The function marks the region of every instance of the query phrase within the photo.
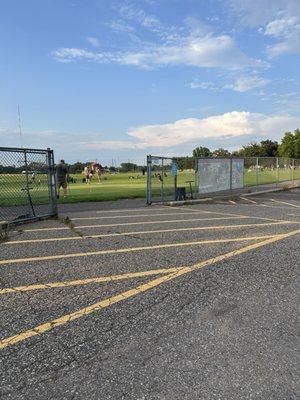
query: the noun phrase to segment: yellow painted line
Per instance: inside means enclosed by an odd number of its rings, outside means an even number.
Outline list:
[[[160,224],[175,223],[188,222],[201,221],[222,220],[233,219],[237,219],[248,218],[246,217],[241,217],[239,216],[234,218],[230,217],[224,217],[202,218],[197,218],[174,220],[160,220],[140,222],[120,223],[111,224],[83,225],[76,225],[75,228],[81,228],[79,229],[87,228],[112,227],[140,225]],[[65,227],[61,227],[63,228],[58,227],[60,228],[46,228],[26,229],[22,231],[25,232],[32,232],[47,231],[64,230],[68,230],[71,228]]]
[[[260,207],[276,209],[279,210],[277,209],[289,210],[293,210],[293,208],[289,207],[276,206],[274,205],[266,204],[260,203],[262,204],[256,204],[251,207]],[[245,204],[240,204],[243,205],[245,206]]]
[[[211,240],[206,240],[187,242],[173,243],[157,245],[131,248],[112,249],[96,251],[81,253],[77,253],[56,255],[36,257],[32,257],[15,259],[8,259],[0,260],[0,265],[7,264],[25,263],[26,262],[51,260],[72,258],[81,257],[87,257],[95,255],[126,253],[141,251],[161,249],[167,248],[182,247],[209,244],[236,242],[254,240],[258,240],[272,237],[275,235],[263,235],[265,236],[244,237],[223,239]]]
[[[181,267],[173,268],[150,270],[116,275],[96,277],[70,281],[53,282],[45,283],[46,284],[41,283],[23,286],[7,288],[0,289],[0,295],[7,294],[24,292],[38,290],[42,290],[47,289],[68,287],[85,285],[95,283],[99,283],[110,282],[129,279],[136,278],[141,278],[149,276],[167,274],[174,272],[180,269]]]
[[[215,230],[235,229],[257,227],[266,227],[265,223],[255,223],[253,224],[222,225],[207,226],[197,227],[181,228],[169,229],[157,230],[139,231],[121,232],[104,234],[90,235],[71,237],[58,237],[54,238],[32,239],[9,241],[3,242],[2,245],[26,244],[35,243],[39,243],[59,241],[69,241],[80,240],[80,241],[91,238],[119,237],[120,236],[140,235],[158,233],[167,233],[188,231]],[[268,223],[267,227],[275,225],[283,225],[290,224],[290,222],[281,221],[279,222],[272,222]]]
[[[255,216],[250,216],[241,214],[229,213],[218,212],[214,211],[202,210],[203,213],[209,214],[213,214],[227,216],[233,216],[242,218],[258,219],[268,221],[278,221],[276,222],[283,221],[292,223],[295,221],[290,221],[280,220],[272,218],[263,217]],[[186,207],[190,210],[194,212],[197,212],[197,210],[193,210],[192,208],[185,206]],[[242,206],[248,206],[249,208],[249,205],[241,204],[242,203],[238,204]],[[270,206],[268,207],[278,208],[280,207],[277,207]],[[180,208],[175,206],[173,207],[172,205],[172,208]],[[256,206],[260,206],[258,203]]]
[[[245,201],[247,201],[253,204],[257,204],[257,202],[253,200],[246,197],[239,196],[241,197],[239,198]]]
[[[20,333],[1,340],[0,343],[0,349],[3,349],[27,339],[41,334],[63,325],[72,321],[108,307],[112,305],[140,294],[160,285],[196,270],[229,259],[234,256],[246,253],[246,252],[257,249],[264,246],[300,233],[300,229],[286,234],[278,235],[258,243],[255,243],[244,247],[209,259],[193,265],[194,266],[183,267],[174,272],[155,279],[131,289],[78,310],[60,317],[49,322],[44,323],[40,325]]]
[[[284,201],[274,200],[276,199],[270,199],[271,201],[277,203],[282,204],[289,205],[296,208],[300,208],[300,207],[299,205],[295,205],[295,204]]]
[[[98,217],[92,216],[94,217],[81,217],[71,218],[72,221],[79,220],[89,220],[108,219],[129,218],[151,217],[166,216],[170,216],[187,215],[191,215],[194,213],[188,212],[179,212],[173,213],[169,212],[170,213],[145,214],[131,215],[104,216]],[[200,211],[196,213],[202,214],[204,212]]]
[[[157,207],[156,209],[156,206],[149,206],[149,207],[130,209],[125,209],[117,210],[119,209],[111,210],[106,210],[96,211],[97,215],[99,213],[115,213],[120,212],[118,213],[129,212],[136,212],[145,211],[145,212],[149,211],[153,212],[153,210],[166,210],[166,207]]]

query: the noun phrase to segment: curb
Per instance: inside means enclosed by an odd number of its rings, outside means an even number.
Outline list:
[[[0,221],[0,241],[3,241],[7,239],[8,237],[8,225],[7,221]]]
[[[246,197],[258,195],[268,193],[278,192],[285,191],[293,189],[298,188],[300,187],[300,185],[295,185],[297,186],[292,186],[284,187],[284,186],[277,188],[269,189],[258,191],[250,192],[221,196],[217,196],[199,199],[176,201],[163,202],[161,203],[162,205],[171,206],[179,206],[186,205],[199,204],[203,203],[205,204],[209,203],[213,203],[214,201],[219,200],[237,199],[241,196]]]

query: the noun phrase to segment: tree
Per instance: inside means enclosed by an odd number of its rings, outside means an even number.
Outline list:
[[[242,157],[259,157],[261,154],[261,149],[260,144],[259,144],[255,142],[251,142],[249,145],[243,146],[243,148],[239,152]]]
[[[137,170],[138,168],[138,166],[136,164],[128,162],[124,163],[121,163],[120,168],[120,172],[133,172]]]
[[[286,132],[284,135],[284,136],[278,149],[278,153],[280,157],[288,157],[290,158],[295,156],[295,136],[290,132]]]
[[[260,142],[260,156],[263,157],[275,157],[277,156],[278,148],[278,143],[275,141],[269,140],[269,139]]]
[[[221,148],[214,150],[212,154],[215,157],[230,157],[231,155],[231,154],[228,150]]]
[[[207,157],[211,156],[211,152],[208,148],[200,146],[198,147],[196,147],[193,151],[193,157]]]
[[[194,159],[192,157],[188,157],[188,156],[186,157],[180,157],[176,159],[177,165],[178,165],[178,169],[182,171],[186,169],[193,169],[194,167]]]
[[[296,129],[294,132],[294,139],[295,143],[294,152],[294,157],[299,158],[300,158],[300,129]]]

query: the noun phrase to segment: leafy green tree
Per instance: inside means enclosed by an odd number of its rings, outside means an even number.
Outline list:
[[[185,157],[180,157],[176,160],[179,170],[184,171],[182,170],[189,169],[193,169],[194,167],[194,159],[192,157],[188,157],[189,156]]]
[[[231,154],[228,150],[221,148],[214,150],[212,154],[215,157],[230,157],[231,155]]]
[[[261,154],[261,149],[260,144],[259,144],[255,142],[251,142],[249,145],[243,146],[243,147],[240,151],[240,156],[245,157],[259,157]]]
[[[211,151],[206,147],[198,146],[200,147],[196,147],[193,151],[193,157],[207,157],[211,156]]]
[[[136,164],[128,162],[124,163],[121,163],[120,168],[120,172],[133,172],[137,171],[138,167]]]
[[[290,132],[286,132],[284,135],[284,136],[278,149],[278,153],[280,157],[290,157],[290,158],[295,156],[295,138],[294,134]]]
[[[295,143],[294,152],[294,157],[296,158],[300,158],[300,129],[296,129],[294,132],[294,139]]]
[[[278,143],[275,141],[269,140],[269,139],[260,142],[260,156],[263,157],[276,157],[278,152]]]

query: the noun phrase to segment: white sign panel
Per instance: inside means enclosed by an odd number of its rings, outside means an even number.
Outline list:
[[[244,159],[233,159],[232,162],[232,189],[236,189],[243,188],[244,186]]]
[[[224,191],[232,189],[243,188],[243,183],[244,159],[238,159],[232,160],[232,167],[230,159],[217,159],[198,159],[198,181],[199,193],[211,193],[220,191]],[[231,167],[232,169],[232,180],[231,177]]]

